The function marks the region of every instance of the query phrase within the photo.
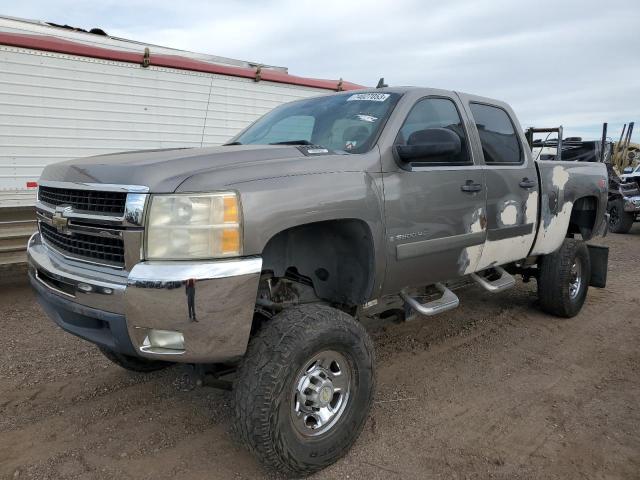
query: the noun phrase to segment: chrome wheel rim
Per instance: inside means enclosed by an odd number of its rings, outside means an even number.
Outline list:
[[[344,355],[335,351],[322,351],[311,358],[297,374],[293,386],[292,398],[290,412],[292,422],[297,432],[305,436],[317,436],[328,432],[338,421],[344,413],[350,397],[352,383],[352,371],[349,363]]]
[[[571,268],[570,274],[569,289],[569,294],[571,299],[575,299],[578,295],[580,291],[582,283],[582,277],[581,272],[582,268],[580,258],[575,258]]]

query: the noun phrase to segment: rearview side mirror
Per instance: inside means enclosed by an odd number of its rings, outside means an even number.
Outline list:
[[[451,157],[458,155],[462,149],[460,137],[454,132],[446,128],[431,128],[413,132],[409,137],[406,145],[396,145],[394,148],[399,159],[404,162],[420,162],[422,161],[434,163],[451,161]]]

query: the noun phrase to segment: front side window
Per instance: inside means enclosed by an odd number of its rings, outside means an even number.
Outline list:
[[[276,108],[261,118],[230,142],[234,144],[290,144],[315,145],[343,153],[365,153],[373,147],[379,133],[400,97],[400,94],[383,92],[361,92],[317,97],[286,104]]]
[[[518,137],[512,122],[505,110],[500,108],[483,104],[471,103],[470,107],[479,135],[482,147],[484,158],[486,164],[521,164],[523,159],[523,154]]]
[[[435,129],[447,129],[459,137],[461,145],[460,152],[445,159],[437,157],[426,158],[422,161],[415,163],[460,164],[466,164],[471,163],[467,146],[467,139],[460,115],[453,101],[445,98],[424,98],[416,103],[408,115],[395,141],[395,145],[413,145],[420,144],[426,136]]]

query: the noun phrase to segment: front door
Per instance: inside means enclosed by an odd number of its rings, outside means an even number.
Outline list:
[[[475,271],[486,238],[485,219],[485,183],[483,167],[474,164],[466,130],[460,114],[462,107],[458,99],[441,96],[431,96],[417,100],[406,117],[395,142],[401,145],[413,145],[424,129],[443,128],[454,132],[461,140],[461,153],[433,164],[427,159],[404,163],[398,160],[397,169],[383,173],[387,243],[387,272],[384,285],[384,293],[399,291],[405,287],[425,285],[454,278]]]
[[[480,270],[496,264],[500,265],[525,258],[528,254],[535,238],[538,207],[538,177],[534,162],[526,150],[523,135],[518,133],[522,131],[510,108],[505,104],[489,104],[476,97],[460,95],[473,120],[480,139],[485,166],[485,176],[487,191],[487,238],[480,261],[476,268]]]

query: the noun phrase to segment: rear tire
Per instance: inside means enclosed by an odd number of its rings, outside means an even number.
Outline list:
[[[323,305],[304,305],[285,310],[266,323],[250,343],[234,386],[236,430],[243,441],[265,467],[289,476],[307,475],[325,468],[346,454],[363,429],[372,401],[375,381],[373,345],[365,329],[350,316],[339,310]]]
[[[167,368],[173,364],[169,362],[150,360],[138,357],[135,357],[115,352],[104,347],[99,347],[99,349],[104,356],[112,362],[120,367],[130,371],[143,373],[147,373]]]
[[[586,298],[590,279],[590,259],[587,247],[584,242],[573,239],[565,239],[560,249],[548,255],[543,256],[539,262],[539,273],[537,281],[539,302],[543,311],[556,316],[569,318],[578,314],[582,307]]]
[[[624,211],[624,202],[622,198],[617,198],[608,202],[607,210],[609,214],[609,230],[613,233],[625,234],[629,232],[633,225],[634,221],[634,215]]]

